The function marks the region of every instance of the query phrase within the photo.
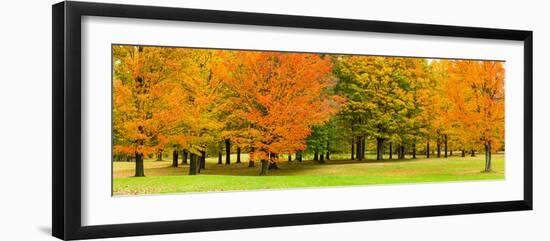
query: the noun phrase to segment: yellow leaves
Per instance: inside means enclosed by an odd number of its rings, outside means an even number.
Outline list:
[[[460,132],[464,139],[469,139],[472,141],[480,140],[484,143],[492,142],[492,148],[500,148],[504,135],[504,68],[502,62],[494,61],[480,61],[459,60],[447,62],[447,69],[449,74],[448,83],[446,91],[448,98],[454,103],[453,108],[450,112],[450,117],[455,119],[462,131]]]

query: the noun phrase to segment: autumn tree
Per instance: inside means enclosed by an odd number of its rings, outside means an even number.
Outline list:
[[[503,145],[504,137],[504,66],[502,62],[494,61],[457,60],[449,62],[448,70],[450,74],[450,78],[455,89],[460,89],[460,94],[450,95],[455,105],[453,112],[454,116],[459,122],[460,127],[467,131],[463,132],[463,138],[466,142],[470,141],[482,143],[485,153],[485,171],[491,171],[491,153],[499,148]]]
[[[215,71],[234,95],[227,100],[238,108],[233,109],[235,113],[246,118],[247,125],[246,129],[251,148],[255,150],[251,154],[254,159],[260,160],[262,164],[261,175],[266,175],[270,163],[276,163],[278,154],[291,153],[305,149],[305,138],[310,135],[312,126],[326,121],[337,109],[337,103],[336,98],[326,95],[325,90],[333,85],[333,80],[330,76],[331,68],[329,59],[316,54],[306,54],[275,52],[235,51],[225,51],[219,54],[224,56],[223,66]]]
[[[174,82],[178,84],[171,90],[176,93],[177,98],[174,98],[179,109],[172,111],[177,118],[177,128],[172,128],[173,134],[179,141],[179,143],[190,155],[190,161],[195,168],[190,168],[189,174],[193,175],[205,167],[205,161],[208,144],[219,142],[220,136],[226,121],[223,117],[225,107],[225,95],[227,94],[223,88],[221,79],[214,75],[213,70],[222,60],[218,58],[214,50],[180,48],[172,50],[179,68],[178,72],[174,77]]]
[[[341,110],[349,121],[349,125],[354,135],[354,139],[357,143],[355,150],[358,160],[363,158],[366,137],[370,136],[376,140],[377,160],[383,159],[383,148],[386,141],[397,144],[400,150],[400,158],[404,157],[405,144],[409,141],[413,142],[412,136],[419,134],[415,119],[422,113],[419,104],[423,104],[423,97],[417,96],[417,92],[425,87],[424,69],[426,64],[425,60],[412,58],[403,58],[368,56],[339,56],[336,62],[335,73],[340,80],[336,88],[339,93],[347,99]]]
[[[114,79],[113,84],[113,109],[114,151],[124,153],[135,156],[135,176],[144,176],[143,160],[145,156],[155,153],[169,142],[168,133],[173,127],[177,120],[169,111],[175,97],[172,91],[172,84],[169,80],[173,76],[175,69],[174,63],[166,60],[172,59],[173,53],[170,49],[163,48],[136,46],[113,46]]]

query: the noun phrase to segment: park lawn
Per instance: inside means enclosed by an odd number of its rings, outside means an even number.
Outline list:
[[[258,164],[253,168],[248,167],[247,156],[243,155],[243,163],[227,165],[218,165],[216,157],[207,159],[206,169],[201,171],[200,175],[188,176],[188,166],[170,167],[171,161],[167,160],[163,161],[146,160],[144,164],[146,177],[132,177],[135,163],[129,162],[113,162],[113,195],[155,194],[166,193],[199,192],[293,188],[359,185],[412,183],[461,181],[486,180],[493,180],[504,179],[504,155],[493,155],[493,171],[489,173],[482,172],[484,165],[484,155],[479,155],[475,157],[463,157],[455,156],[447,158],[414,159],[377,161],[368,156],[366,161],[338,160],[331,160],[324,164],[311,161],[297,162],[280,162],[278,170],[270,170],[268,176],[258,176],[260,169]],[[341,158],[337,154],[333,158]]]

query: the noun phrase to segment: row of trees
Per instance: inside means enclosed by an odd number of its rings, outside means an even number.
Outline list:
[[[429,155],[429,142],[435,142],[437,146],[448,143],[463,150],[477,150],[481,144],[487,154],[486,171],[490,170],[490,151],[502,147],[504,107],[503,83],[504,71],[502,63],[492,61],[430,60],[415,58],[376,57],[274,52],[217,50],[131,46],[114,46],[113,118],[114,152],[134,156],[136,163],[136,176],[144,176],[143,157],[174,149],[190,160],[190,174],[196,174],[203,167],[207,153],[218,153],[220,163],[224,151],[227,165],[231,162],[230,155],[233,151],[248,152],[251,166],[256,162],[261,162],[261,175],[266,175],[269,168],[276,168],[276,162],[282,154],[295,154],[300,160],[304,152],[313,153],[315,160],[330,159],[330,151],[351,147],[351,159],[363,160],[369,139],[376,143],[377,159],[383,159],[384,145],[399,150],[398,158],[404,158],[405,148],[411,148],[414,158],[417,144],[426,143]]]

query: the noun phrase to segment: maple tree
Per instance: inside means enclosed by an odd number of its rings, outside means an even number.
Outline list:
[[[171,61],[165,61],[172,58],[173,53],[168,49],[162,48],[135,46],[113,46],[113,56],[115,73],[113,83],[113,109],[114,151],[134,155],[136,164],[135,176],[144,176],[143,157],[155,153],[168,143],[168,134],[177,120],[169,111],[177,98],[171,90],[171,83],[169,79],[176,69]]]
[[[310,135],[312,126],[327,121],[330,116],[336,112],[338,102],[337,98],[325,94],[325,90],[333,85],[334,79],[330,77],[331,69],[329,59],[316,54],[296,54],[277,52],[226,52],[220,53],[225,56],[224,65],[217,72],[234,95],[227,100],[237,107],[232,112],[245,118],[247,125],[246,129],[248,145],[253,149],[252,160],[259,160],[262,164],[261,175],[266,175],[270,163],[278,162],[277,153],[294,153],[305,148],[305,138]]]
[[[178,84],[172,89],[177,97],[173,99],[177,103],[177,109],[173,111],[173,115],[177,117],[177,128],[174,128],[171,136],[175,138],[178,144],[190,154],[192,167],[188,174],[193,175],[205,168],[205,161],[208,144],[217,142],[225,124],[223,116],[225,106],[224,97],[225,93],[220,79],[213,74],[213,68],[222,61],[211,50],[197,49],[189,49],[181,48],[173,51],[180,68],[178,72],[174,77],[174,82]]]
[[[456,91],[448,95],[456,107],[452,109],[453,119],[457,121],[457,125],[461,130],[459,134],[465,145],[474,145],[479,142],[484,146],[485,159],[486,163],[485,167],[485,171],[491,171],[491,153],[502,147],[504,139],[504,66],[502,62],[494,61],[482,61],[458,60],[449,62],[448,69],[453,87],[448,89]],[[456,92],[460,89],[460,93]]]

